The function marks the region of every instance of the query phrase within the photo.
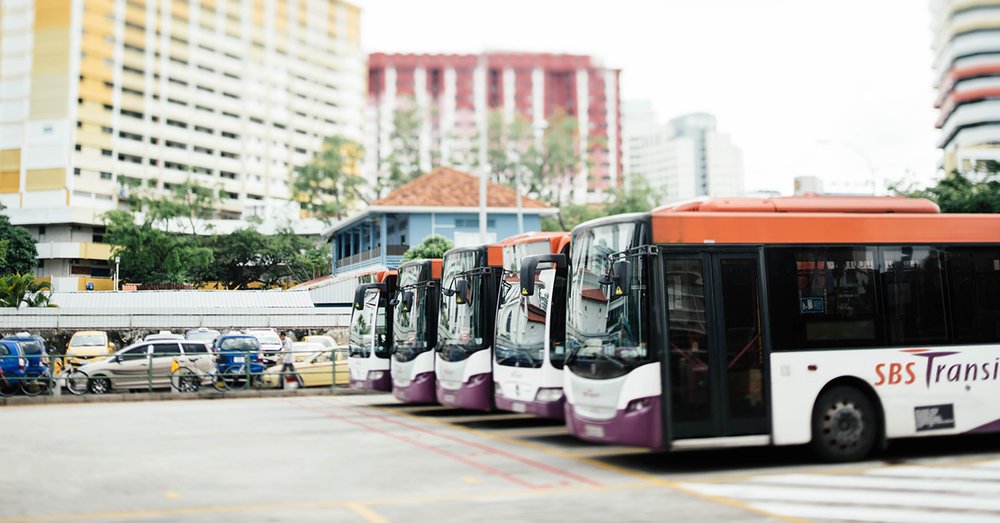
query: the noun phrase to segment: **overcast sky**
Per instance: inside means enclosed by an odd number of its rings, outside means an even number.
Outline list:
[[[936,141],[929,6],[925,0],[843,0],[836,2],[813,0],[504,0],[356,0],[362,8],[362,45],[367,52],[441,52],[472,53],[488,50],[506,50],[592,54],[606,65],[622,69],[622,100],[650,99],[661,121],[687,112],[706,111],[717,116],[719,125],[743,151],[747,190],[791,191],[794,175],[816,175],[825,179],[828,188],[863,191],[873,176],[880,182],[908,177],[924,182],[934,175],[939,156]]]

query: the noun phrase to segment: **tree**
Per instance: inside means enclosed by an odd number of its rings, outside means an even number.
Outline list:
[[[142,212],[149,221],[163,224],[165,230],[169,231],[171,220],[186,218],[190,227],[189,234],[196,234],[198,226],[194,219],[205,219],[212,218],[219,201],[218,188],[206,187],[189,177],[186,181],[172,186],[168,194],[164,195],[154,192],[154,182],[150,179],[150,185],[143,189],[141,184],[133,184],[127,199],[131,209],[136,212]]]
[[[383,190],[389,192],[419,176],[422,172],[420,157],[420,133],[423,123],[419,111],[411,101],[407,103],[404,99],[402,108],[398,108],[394,113],[392,130],[389,137],[391,152],[385,160],[388,176],[377,189],[380,197]]]
[[[572,180],[583,165],[578,148],[579,145],[576,120],[570,117],[562,109],[558,109],[548,118],[548,124],[542,136],[540,147],[533,146],[525,153],[524,164],[530,174],[527,183],[527,193],[555,205],[565,203],[569,199]]]
[[[423,259],[442,258],[445,252],[453,248],[453,243],[445,237],[438,235],[432,235],[427,237],[419,244],[408,249],[403,256],[404,261]]]
[[[25,228],[11,224],[8,217],[1,212],[6,208],[0,204],[0,247],[2,254],[0,258],[0,275],[13,274],[25,274],[33,271],[37,263],[37,251],[35,242],[31,235]]]
[[[292,182],[292,192],[305,210],[327,222],[332,218],[341,219],[359,199],[365,200],[361,194],[364,182],[359,174],[359,167],[363,157],[363,148],[358,144],[342,136],[337,135],[326,138],[320,149],[309,164],[296,170]]]
[[[109,262],[113,262],[116,256],[120,258],[120,281],[127,282],[153,284],[203,284],[215,263],[212,250],[199,244],[193,236],[173,234],[155,227],[152,217],[148,216],[143,223],[137,223],[134,213],[127,211],[109,211],[104,217],[106,227],[105,240],[113,246]]]
[[[632,175],[630,187],[618,187],[609,195],[604,204],[580,205],[573,204],[560,206],[558,214],[554,217],[545,217],[542,222],[542,228],[546,231],[568,231],[583,222],[605,216],[636,212],[646,212],[650,210],[658,203],[659,195],[649,187],[648,183],[643,177]]]
[[[23,304],[28,307],[50,307],[51,291],[51,284],[46,281],[37,281],[34,275],[30,274],[9,274],[0,276],[0,307],[9,307],[18,308]]]
[[[889,189],[897,195],[920,198],[926,198],[938,204],[944,213],[1000,213],[1000,165],[996,162],[986,162],[984,171],[965,174],[955,171],[941,179],[933,186],[921,189],[910,186],[903,187],[899,182],[890,185]]]

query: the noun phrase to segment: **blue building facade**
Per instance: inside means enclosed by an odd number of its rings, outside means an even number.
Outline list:
[[[381,211],[373,208],[346,220],[328,232],[332,250],[332,275],[367,268],[385,267],[394,268],[401,264],[403,254],[412,246],[435,234],[451,240],[457,246],[481,244],[479,232],[479,216],[477,212],[458,212],[449,210],[426,212]],[[489,242],[500,241],[518,233],[517,215],[513,213],[487,213],[487,234]],[[541,216],[536,208],[523,214],[524,231],[541,231]]]

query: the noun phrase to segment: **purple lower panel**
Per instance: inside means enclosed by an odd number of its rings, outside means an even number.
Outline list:
[[[977,427],[966,432],[970,433],[983,433],[1000,432],[1000,420],[995,420],[991,422]]]
[[[382,371],[382,376],[376,379],[369,379],[361,380],[352,378],[350,382],[351,387],[354,388],[382,391],[392,391],[392,382],[389,370]]]
[[[522,412],[534,414],[541,417],[556,419],[564,419],[565,415],[564,405],[566,401],[564,397],[552,402],[528,401],[519,401],[510,399],[498,393],[495,397],[496,407],[500,410],[512,412]],[[525,405],[523,410],[514,407],[515,404]]]
[[[405,387],[393,386],[393,394],[399,400],[408,403],[436,403],[435,385],[436,381],[434,372],[426,372],[418,375],[411,381],[410,385]]]
[[[490,411],[494,410],[493,401],[493,382],[491,372],[472,376],[456,390],[448,390],[443,388],[439,382],[436,383],[436,391],[437,401],[442,405],[466,409],[485,411]]]
[[[577,414],[572,404],[565,403],[565,416],[567,427],[572,434],[584,440],[602,443],[658,448],[662,447],[662,430],[661,397],[655,396],[643,399],[643,406],[630,412],[619,410],[613,418],[608,420],[591,420]]]

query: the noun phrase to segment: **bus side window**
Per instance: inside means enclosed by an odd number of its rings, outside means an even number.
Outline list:
[[[887,343],[891,346],[903,346],[946,341],[948,337],[946,321],[943,284],[943,270],[939,249],[925,246],[881,247],[882,260],[883,297]]]
[[[948,249],[947,258],[948,282],[955,343],[1000,343],[1000,247],[990,247],[954,247]]]

